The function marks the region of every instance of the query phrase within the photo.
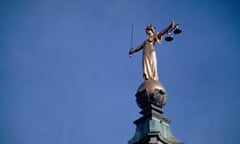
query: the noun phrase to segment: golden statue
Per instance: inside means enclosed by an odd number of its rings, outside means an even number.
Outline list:
[[[129,55],[132,56],[132,54],[141,50],[143,50],[142,58],[143,76],[145,80],[152,80],[159,81],[159,79],[157,69],[157,59],[155,49],[155,42],[160,43],[162,39],[162,36],[167,33],[171,30],[174,29],[175,25],[174,21],[172,21],[170,25],[162,31],[160,32],[155,33],[155,29],[152,25],[148,25],[146,28],[146,34],[148,35],[147,39],[143,42],[143,44],[136,48],[135,49],[131,48],[129,51]]]

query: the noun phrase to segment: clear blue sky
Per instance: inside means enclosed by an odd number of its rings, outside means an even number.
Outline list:
[[[160,45],[156,45],[160,80],[168,90],[169,98],[163,115],[172,119],[171,128],[176,137],[187,144],[200,144],[204,143],[215,144],[235,144],[240,143],[239,135],[240,131],[240,97],[239,93],[240,85],[240,59],[239,34],[240,28],[239,9],[240,3],[236,0],[129,0],[22,0],[0,0],[0,144],[7,144],[107,144],[124,144],[134,135],[135,126],[132,122],[140,117],[139,110],[135,102],[135,93],[138,86],[142,83],[141,52],[129,59],[128,52],[130,45],[131,25],[134,24],[134,34],[133,43],[134,47],[140,45],[146,37],[144,30],[146,24],[150,23],[156,26],[158,32],[170,24],[172,19],[179,23],[183,30],[182,34],[175,37],[174,41],[170,43],[164,42]]]

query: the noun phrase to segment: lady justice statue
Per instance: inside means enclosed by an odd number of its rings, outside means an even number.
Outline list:
[[[160,90],[160,92],[163,96],[161,101],[158,101],[158,104],[161,108],[166,102],[166,92],[164,88],[160,82],[159,83],[159,78],[157,68],[157,59],[156,55],[155,46],[156,43],[160,43],[164,34],[170,34],[173,30],[174,34],[182,33],[180,29],[178,29],[178,24],[175,24],[173,20],[172,20],[171,24],[166,28],[160,32],[155,33],[155,29],[152,25],[148,25],[145,30],[146,30],[146,33],[148,36],[144,42],[138,47],[134,49],[132,47],[129,51],[129,55],[130,57],[136,52],[143,50],[142,57],[142,63],[143,73],[144,83],[139,87],[138,92],[146,91],[149,97],[155,93],[155,90]],[[169,35],[165,40],[170,42],[173,38]],[[141,106],[142,104],[137,103],[142,107]],[[153,98],[156,99],[158,98]]]
[[[164,40],[169,41],[174,40],[170,33],[178,34],[182,31],[178,28],[178,24],[175,24],[173,20],[170,25],[162,31],[155,33],[155,28],[151,25],[146,26],[146,33],[148,36],[144,42],[138,47],[134,49],[132,47],[129,51],[130,56],[136,52],[143,50],[142,58],[142,62],[144,82],[140,85],[135,96],[136,96],[136,101],[138,106],[142,109],[140,113],[142,116],[138,119],[133,122],[137,128],[134,136],[128,142],[128,144],[151,144],[155,143],[168,144],[181,144],[179,140],[173,135],[170,129],[170,124],[171,120],[163,116],[163,107],[166,103],[167,99],[167,93],[165,89],[159,80],[157,69],[157,61],[155,47],[155,43],[160,43],[164,34],[169,34]]]

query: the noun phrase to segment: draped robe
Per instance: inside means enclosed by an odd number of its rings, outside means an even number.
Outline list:
[[[154,45],[155,45],[155,42],[160,42],[160,41],[159,37],[155,35],[156,36],[151,36],[145,40],[143,44],[140,46],[143,50],[142,59],[143,75],[145,80],[154,80],[158,81],[159,80],[157,68],[157,60],[156,53]]]

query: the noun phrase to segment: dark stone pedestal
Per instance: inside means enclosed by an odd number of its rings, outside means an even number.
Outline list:
[[[153,105],[148,105],[150,106],[144,109],[144,110],[140,112],[143,116],[135,121],[134,122],[137,127],[136,130],[134,137],[128,141],[128,144],[180,144],[180,143],[173,135],[170,129],[170,124],[171,120],[162,116],[162,114],[161,116],[162,110],[157,107]]]
[[[139,106],[139,107],[143,110],[139,113],[143,115],[133,123],[136,125],[136,130],[135,134],[132,139],[128,140],[128,144],[180,144],[179,140],[176,139],[173,135],[170,129],[170,124],[171,120],[162,116],[163,111],[161,101],[163,101],[165,97],[165,93],[161,92],[159,88],[155,88],[152,93],[150,93],[152,95],[147,94],[149,93],[146,89],[141,90],[143,91],[138,91],[136,95],[136,100]]]

